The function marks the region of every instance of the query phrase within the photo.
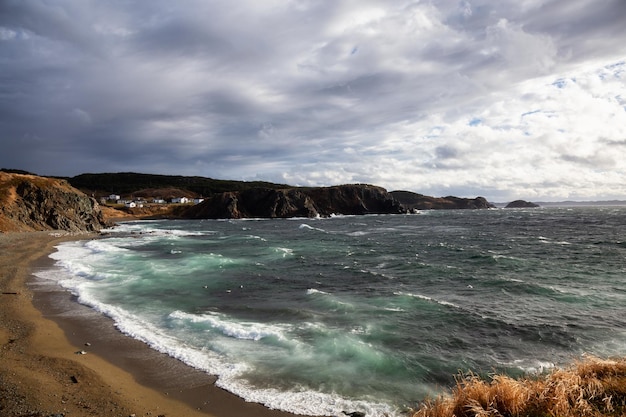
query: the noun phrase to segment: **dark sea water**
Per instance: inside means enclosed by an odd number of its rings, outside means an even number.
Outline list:
[[[520,375],[570,363],[585,353],[603,356],[626,354],[626,207],[563,208],[431,211],[415,215],[337,217],[322,219],[199,221],[147,221],[123,223],[103,239],[63,243],[51,257],[57,260],[55,268],[38,273],[77,293],[80,301],[112,317],[121,331],[195,367],[219,376],[218,384],[248,400],[296,413],[336,415],[343,410],[362,410],[369,416],[398,414],[452,385],[459,371]]]

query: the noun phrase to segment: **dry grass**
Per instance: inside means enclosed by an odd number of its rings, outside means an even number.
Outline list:
[[[587,357],[565,369],[557,369],[546,375],[535,377],[529,377],[517,380],[506,376],[496,375],[489,381],[483,380],[473,374],[459,376],[455,386],[449,396],[426,401],[419,410],[413,413],[411,417],[506,417],[510,416],[545,417],[571,417],[622,416],[626,415],[626,358],[614,359],[601,359],[594,357]]]

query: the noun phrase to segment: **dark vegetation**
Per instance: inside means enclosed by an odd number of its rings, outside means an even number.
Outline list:
[[[0,172],[4,172],[9,173],[27,175],[38,175],[27,171],[18,169],[0,168]]]
[[[72,186],[90,195],[101,196],[111,194],[127,195],[136,193],[142,190],[151,190],[156,193],[166,188],[170,193],[176,189],[182,196],[189,192],[196,196],[206,197],[214,194],[233,191],[241,191],[253,188],[265,188],[274,189],[289,188],[289,185],[260,181],[254,181],[250,182],[229,180],[220,180],[197,176],[179,176],[148,174],[126,172],[122,173],[103,173],[97,174],[87,173],[66,179]]]

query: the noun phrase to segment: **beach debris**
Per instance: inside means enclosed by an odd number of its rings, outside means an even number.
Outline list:
[[[3,295],[19,295],[19,292],[2,292]]]
[[[82,350],[75,352],[75,354],[84,355],[87,353],[86,351]]]
[[[78,383],[78,381],[77,377],[72,375],[70,378],[73,383]]]
[[[91,343],[88,342],[87,341],[84,345],[88,347],[91,346]]]
[[[342,413],[351,417],[365,417],[365,413],[363,412],[358,411],[350,412],[342,411]]]

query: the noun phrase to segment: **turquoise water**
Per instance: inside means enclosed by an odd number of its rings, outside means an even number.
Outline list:
[[[459,371],[521,373],[542,371],[569,362],[583,354],[626,355],[626,207],[462,211],[432,211],[414,215],[339,217],[320,219],[206,221],[143,221],[120,224],[103,239],[63,243],[53,255],[57,266],[39,274],[55,280],[78,295],[80,301],[112,317],[121,331],[193,366],[219,376],[217,384],[251,401],[302,414],[337,415],[343,410],[362,410],[369,416],[399,414],[452,384]]]

